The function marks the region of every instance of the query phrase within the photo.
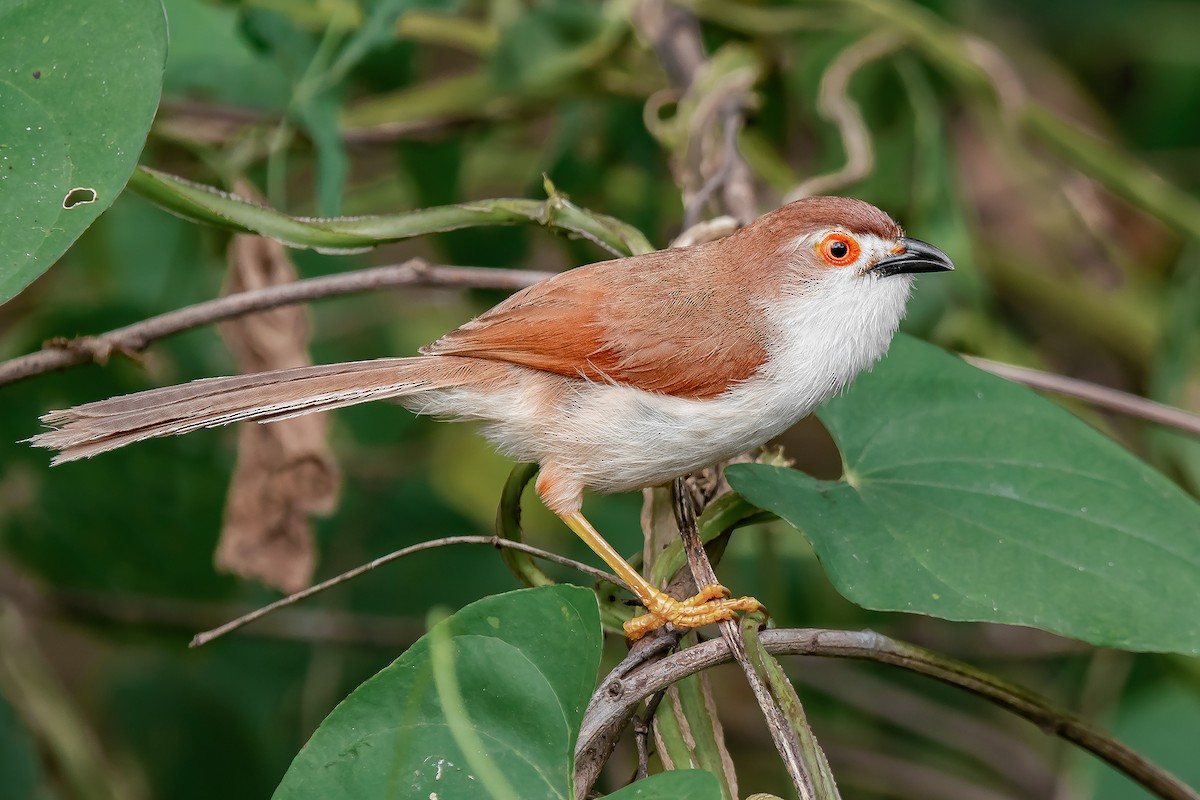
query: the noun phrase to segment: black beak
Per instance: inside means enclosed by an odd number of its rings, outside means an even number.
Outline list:
[[[899,238],[897,247],[903,247],[902,251],[876,262],[868,271],[885,277],[899,274],[950,271],[954,269],[952,262],[941,250],[925,242],[909,238]]]

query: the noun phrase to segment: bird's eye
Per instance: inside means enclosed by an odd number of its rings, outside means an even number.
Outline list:
[[[846,266],[857,261],[860,253],[860,247],[854,238],[844,233],[836,232],[826,236],[821,243],[820,250],[822,256],[826,262],[833,266]]]

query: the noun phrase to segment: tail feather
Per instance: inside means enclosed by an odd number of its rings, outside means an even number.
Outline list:
[[[49,412],[40,419],[53,428],[28,439],[33,445],[60,451],[51,462],[55,464],[84,458],[145,439],[177,434],[243,421],[273,421],[378,399],[397,397],[473,382],[471,359],[450,357],[386,358],[384,359],[278,370],[250,375],[210,378],[85,404],[71,409]]]
[[[402,367],[404,363],[414,360],[407,358],[383,358],[373,360],[309,366],[241,375],[200,379],[185,383],[115,397],[78,406],[66,411],[51,412],[43,417],[43,422],[56,415],[100,417],[130,413],[147,409],[164,407],[172,403],[261,386],[278,384],[282,382],[332,375],[343,375],[358,371],[384,369],[390,366]]]

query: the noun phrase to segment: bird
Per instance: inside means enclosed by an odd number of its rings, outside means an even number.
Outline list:
[[[52,464],[86,458],[139,441],[245,421],[269,422],[379,399],[393,399],[417,414],[482,423],[481,432],[505,457],[540,465],[535,487],[542,501],[626,583],[645,610],[624,625],[631,641],[667,623],[684,630],[762,609],[753,597],[736,598],[721,584],[702,587],[695,596],[680,601],[659,590],[628,563],[581,514],[584,489],[618,493],[660,485],[763,445],[832,397],[885,353],[904,315],[915,274],[954,270],[951,260],[933,245],[908,237],[888,214],[863,200],[830,196],[804,198],[780,207],[722,239],[574,267],[524,289],[410,356],[292,368],[253,374],[201,379],[49,412],[40,419],[50,428],[29,439],[33,445],[57,451]]]

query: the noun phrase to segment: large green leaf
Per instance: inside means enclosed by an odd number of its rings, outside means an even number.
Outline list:
[[[166,22],[160,0],[0,0],[0,175],[0,219],[5,220],[0,241],[0,302],[6,301],[46,270],[120,193],[137,162],[158,103],[167,48]]]
[[[559,585],[495,595],[472,604],[435,626],[400,658],[356,690],[329,715],[291,765],[274,796],[275,800],[337,800],[341,798],[500,798],[515,800],[572,797],[573,750],[584,711],[594,687],[601,649],[598,605],[591,590]],[[612,796],[624,800],[687,797],[699,800],[720,800],[716,779],[704,772],[680,771],[638,783]]]
[[[577,587],[553,586],[492,596],[468,606],[436,626],[390,666],[361,686],[330,714],[292,764],[274,797],[305,799],[433,797],[568,798],[571,792],[574,744],[583,713],[594,686],[601,648],[598,608],[593,593]]]
[[[752,503],[774,512],[806,534],[839,592],[870,609],[916,612],[954,620],[984,620],[1034,626],[1101,645],[1138,650],[1200,653],[1200,506],[1173,483],[1070,414],[1024,388],[988,375],[929,345],[900,336],[886,359],[819,414],[841,449],[846,475],[839,481],[818,481],[797,471],[761,465],[735,465],[728,470],[731,484]]]

